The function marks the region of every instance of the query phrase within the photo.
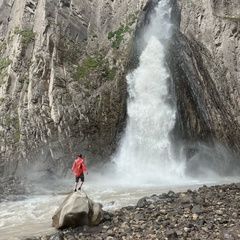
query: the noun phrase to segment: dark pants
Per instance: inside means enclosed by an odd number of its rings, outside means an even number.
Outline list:
[[[84,182],[84,174],[83,173],[79,176],[75,176],[75,182],[79,182],[79,179],[81,179],[81,182]]]

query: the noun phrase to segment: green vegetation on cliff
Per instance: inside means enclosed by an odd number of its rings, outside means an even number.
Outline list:
[[[6,68],[13,62],[7,57],[5,58],[0,59],[0,85],[4,83],[4,79],[6,75],[7,77],[7,72]]]
[[[11,64],[11,60],[10,59],[6,57],[7,58],[0,59],[0,70],[2,70]]]
[[[91,71],[98,68],[102,66],[104,62],[103,60],[96,57],[89,57],[85,59],[84,59],[81,65],[78,66],[76,72],[76,77],[79,78],[87,76],[90,72]]]
[[[6,41],[4,41],[4,42],[0,44],[0,52],[4,52],[5,51],[7,46]]]
[[[121,25],[117,30],[113,32],[109,32],[108,35],[108,40],[113,39],[112,46],[113,48],[117,48],[119,47],[121,43],[124,38],[125,33],[130,33],[132,31],[131,26],[135,23],[138,18],[137,17],[138,12],[135,13],[137,14],[130,14],[127,19],[127,23],[125,25]]]
[[[13,129],[13,139],[16,143],[17,142],[20,140],[20,126],[18,117],[12,117],[10,113],[9,113],[5,115],[5,123],[7,127]]]
[[[22,36],[21,41],[23,43],[28,43],[35,40],[35,37],[36,33],[32,31],[34,30],[28,29],[19,29],[19,27],[16,27],[14,31],[15,34],[18,34]]]
[[[131,31],[130,27],[127,24],[126,26],[122,25],[121,26],[119,29],[114,32],[109,32],[108,35],[108,39],[110,39],[115,38],[113,42],[112,43],[112,47],[114,48],[118,48],[120,45],[124,37],[124,34]]]
[[[110,69],[108,61],[104,59],[101,55],[101,54],[98,53],[94,55],[87,57],[77,66],[76,71],[74,75],[74,79],[76,80],[80,80],[81,78],[81,81],[84,85],[85,88],[89,89],[92,87],[93,83],[92,79],[98,79],[113,80],[115,75],[115,71],[114,69]],[[85,79],[84,81],[82,80]]]

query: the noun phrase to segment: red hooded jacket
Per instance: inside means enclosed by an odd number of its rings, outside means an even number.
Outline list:
[[[78,158],[74,160],[72,167],[72,170],[75,176],[79,176],[84,172],[82,171],[87,171],[87,169],[85,165],[84,164],[84,160],[82,158],[78,157]]]

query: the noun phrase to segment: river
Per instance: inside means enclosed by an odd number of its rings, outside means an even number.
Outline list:
[[[24,237],[39,236],[50,234],[58,231],[52,227],[52,217],[54,213],[66,197],[73,189],[73,179],[66,180],[64,184],[62,184],[62,190],[42,195],[28,196],[25,200],[12,202],[4,202],[0,203],[0,240],[17,240]],[[179,184],[175,183],[166,185],[144,185],[131,187],[131,184],[125,186],[120,184],[118,185],[109,178],[108,177],[100,179],[98,175],[90,172],[86,177],[86,181],[83,186],[83,191],[93,200],[102,204],[104,210],[111,211],[126,206],[135,205],[140,198],[146,196],[150,196],[153,194],[167,193],[170,189],[176,192],[185,191],[188,189],[197,189],[205,183],[207,186],[226,183],[239,182],[240,178],[234,178],[234,177],[214,179],[204,182],[203,180],[199,181],[194,180]]]

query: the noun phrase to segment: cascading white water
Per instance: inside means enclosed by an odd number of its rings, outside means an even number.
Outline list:
[[[167,182],[177,183],[183,176],[185,164],[178,159],[174,155],[169,135],[175,123],[175,111],[174,107],[168,104],[167,99],[169,97],[168,86],[170,79],[169,74],[165,65],[165,55],[164,46],[161,42],[164,38],[164,41],[171,37],[171,28],[170,17],[171,11],[168,0],[161,0],[156,8],[156,13],[152,16],[150,25],[145,33],[143,37],[147,45],[140,57],[139,67],[127,76],[128,89],[129,95],[127,111],[128,114],[127,125],[119,150],[113,160],[116,164],[117,172],[126,183],[137,184],[142,183]]]

